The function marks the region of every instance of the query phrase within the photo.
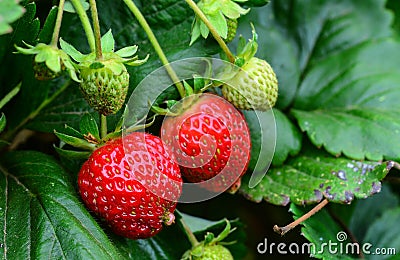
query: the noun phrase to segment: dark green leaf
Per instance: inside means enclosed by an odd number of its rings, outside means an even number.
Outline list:
[[[96,121],[92,115],[88,113],[84,114],[80,122],[80,131],[83,135],[87,135],[90,134],[98,140],[100,140],[100,138],[99,129]]]
[[[352,243],[348,240],[342,241],[337,239],[338,234],[345,234],[339,232],[344,232],[341,228],[331,217],[327,211],[323,209],[309,219],[303,222],[302,235],[313,244],[308,246],[300,247],[310,251],[304,253],[309,253],[313,257],[320,259],[336,260],[343,259],[354,259],[349,255],[345,254],[345,249],[341,252],[338,244],[342,244],[344,249],[346,247],[346,243]],[[305,208],[291,203],[290,209],[296,219],[308,212],[311,208],[309,207]],[[336,246],[327,247],[329,243],[336,243]]]
[[[301,147],[302,136],[299,130],[280,110],[274,109],[274,114],[276,123],[276,127],[277,137],[275,150],[274,157],[272,163],[274,165],[280,165],[286,160],[289,155],[294,156],[300,151]]]
[[[47,43],[47,44],[51,42],[52,37],[57,16],[58,9],[57,7],[53,7],[50,11],[40,32],[37,41],[43,43]]]
[[[270,111],[264,112],[256,111],[243,111],[246,121],[248,125],[251,137],[251,159],[249,163],[249,171],[264,172],[269,168],[271,162],[274,155],[275,141],[276,134],[275,123],[275,119],[273,113]]]
[[[1,230],[5,231],[1,242],[3,246],[0,249],[2,255],[8,259],[40,259],[50,257],[64,259],[120,259],[120,255],[97,224],[77,199],[73,186],[66,173],[51,157],[37,152],[16,152],[3,155],[0,159],[1,166],[0,191],[1,203],[0,210],[2,218],[0,224]]]
[[[301,205],[319,202],[324,197],[333,202],[350,204],[354,198],[366,198],[380,191],[381,187],[380,179],[381,181],[393,166],[393,162],[381,163],[356,161],[344,158],[333,158],[317,153],[307,153],[288,160],[283,167],[270,169],[260,183],[255,187],[251,189],[247,185],[249,177],[246,174],[242,180],[243,182],[240,192],[247,198],[257,202],[264,200],[273,204],[280,205],[286,205],[290,202]]]
[[[353,233],[356,238],[361,239],[364,237],[368,229],[365,227],[368,227],[376,220],[382,217],[383,213],[388,210],[393,209],[399,206],[399,199],[396,195],[391,189],[389,185],[383,185],[381,192],[365,200],[357,200],[354,206],[353,212],[347,224],[349,228]],[[341,215],[337,215],[341,217]]]
[[[400,252],[400,238],[399,234],[400,230],[398,223],[398,221],[400,218],[400,209],[398,206],[397,208],[385,211],[380,218],[376,219],[372,224],[370,224],[367,232],[363,240],[364,243],[370,243],[372,247],[367,250],[373,254],[367,259],[379,260],[384,259],[398,259],[398,252]],[[375,253],[377,249],[383,252],[379,255]]]
[[[9,25],[23,15],[25,9],[19,5],[17,1],[11,0],[2,0],[4,1],[0,1],[0,35],[3,34],[9,33],[12,31],[12,27]]]

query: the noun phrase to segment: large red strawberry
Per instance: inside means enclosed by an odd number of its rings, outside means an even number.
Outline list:
[[[240,176],[244,174],[247,168],[250,157],[250,150],[251,146],[249,130],[243,115],[231,104],[219,96],[211,94],[203,93],[204,94],[187,97],[181,104],[183,107],[178,116],[173,116],[167,117],[163,123],[161,131],[161,136],[166,145],[170,148],[181,168],[182,175],[190,182],[201,182],[211,180],[202,184],[203,187],[215,192],[220,192],[232,188],[234,192],[240,184]]]
[[[174,219],[173,213],[182,189],[182,181],[179,167],[174,160],[164,148],[161,139],[150,134],[135,132],[127,136],[110,141],[95,151],[84,164],[79,173],[78,180],[79,191],[84,202],[89,209],[105,220],[115,233],[132,239],[147,238],[155,235],[161,230],[164,224],[171,224]]]

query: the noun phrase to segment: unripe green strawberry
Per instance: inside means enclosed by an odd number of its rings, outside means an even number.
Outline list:
[[[233,256],[232,255],[228,249],[221,245],[213,245],[211,246],[206,246],[204,249],[203,255],[199,258],[195,258],[193,259],[206,260],[233,260]]]
[[[275,105],[278,95],[278,82],[275,74],[271,66],[266,61],[253,56],[248,62],[243,65],[234,77],[232,77],[225,82],[222,87],[222,95],[237,108],[247,110],[252,110],[252,109],[264,111],[269,109]]]
[[[190,257],[186,257],[186,259],[199,260],[232,260],[234,259],[230,251],[225,247],[219,244],[214,244],[210,245],[200,246],[192,250],[190,254]]]
[[[232,19],[228,18],[227,21],[228,30],[226,40],[225,38],[225,42],[229,43],[230,42],[235,38],[237,30],[238,24],[238,23],[237,19]]]
[[[113,114],[120,110],[120,109],[124,103],[128,90],[129,84],[129,74],[126,68],[122,62],[120,62],[118,57],[113,58],[114,53],[107,53],[106,59],[99,61],[90,61],[86,63],[85,62],[80,64],[80,74],[82,82],[81,81],[80,88],[84,97],[91,107],[103,115]]]

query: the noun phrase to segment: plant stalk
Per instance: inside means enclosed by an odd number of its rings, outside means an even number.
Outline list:
[[[71,0],[71,4],[72,3],[74,8],[80,19],[86,35],[88,42],[90,48],[93,53],[95,50],[95,39],[94,34],[92,29],[91,24],[87,15],[80,0]]]
[[[95,39],[95,44],[96,60],[101,60],[103,56],[102,54],[101,41],[101,36],[100,27],[96,2],[95,0],[89,0],[92,17],[93,26]]]
[[[100,114],[100,137],[103,138],[107,136],[107,117],[104,115]]]
[[[184,231],[188,238],[192,246],[193,247],[197,246],[199,243],[198,241],[191,230],[190,229],[185,222],[181,216],[180,221],[180,223],[182,226],[184,230]]]
[[[208,19],[202,11],[193,0],[185,0],[190,7],[195,13],[202,21],[207,27],[210,31],[214,38],[220,46],[221,48],[227,56],[230,62],[233,63],[235,62],[235,57],[232,53],[229,48],[224,41],[215,28]]]
[[[180,95],[183,99],[186,95],[185,89],[176,73],[170,65],[169,62],[160,45],[149,25],[144,17],[140,11],[132,0],[123,0],[128,7],[134,15],[143,29],[146,33],[149,39],[149,40],[160,59],[166,70],[168,74],[176,86]]]
[[[329,203],[328,199],[325,199],[317,205],[311,210],[296,220],[289,224],[283,227],[278,227],[276,224],[273,228],[274,231],[282,236],[284,235],[292,229],[306,220],[319,211]]]
[[[53,101],[62,93],[64,92],[71,83],[71,81],[69,80],[58,90],[49,98],[43,101],[38,108],[30,113],[24,120],[20,122],[18,126],[14,128],[9,132],[8,132],[4,135],[4,139],[8,140],[10,138],[21,128],[27,123],[31,120],[35,118],[41,111],[44,108]]]
[[[60,0],[59,2],[57,14],[55,25],[52,36],[51,45],[55,47],[57,47],[59,36],[59,34],[61,26],[64,8],[65,0]]]

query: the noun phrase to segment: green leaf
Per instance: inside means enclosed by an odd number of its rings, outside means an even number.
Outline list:
[[[400,207],[385,211],[380,218],[376,219],[369,227],[367,232],[363,240],[364,243],[370,243],[372,247],[368,250],[373,253],[368,259],[396,259],[396,256],[392,256],[397,254],[397,258],[400,251],[400,239],[399,235],[398,235],[400,231],[398,223],[400,216]],[[379,255],[375,253],[377,248],[379,250],[385,249],[386,254]]]
[[[293,156],[297,155],[300,151],[301,147],[302,136],[298,128],[278,109],[274,109],[274,113],[276,125],[277,138],[276,143],[275,151],[272,163],[274,165],[282,165],[289,155]]]
[[[81,258],[90,259],[120,259],[120,255],[104,233],[98,225],[84,208],[79,200],[67,173],[49,156],[36,152],[25,151],[9,153],[0,157],[0,173],[0,192],[1,202],[0,211],[2,218],[0,224],[1,230],[5,231],[1,242],[3,246],[0,249],[2,255],[8,259],[27,259],[31,258],[38,259],[52,257],[52,258],[73,259]]]
[[[108,32],[101,37],[101,43],[102,51],[105,52],[112,52],[114,51],[115,41],[113,36],[112,33],[111,28]]]
[[[18,4],[18,1],[12,0],[4,0],[0,1],[0,35],[3,34],[9,33],[13,30],[10,24],[22,16],[25,11],[25,9]]]
[[[87,113],[85,114],[84,114],[80,122],[80,132],[84,135],[92,134],[97,140],[100,140],[99,128],[95,119],[91,114]]]
[[[307,135],[315,145],[322,146],[333,155],[343,154],[354,159],[380,160],[385,159],[400,159],[400,146],[394,145],[400,141],[400,117],[392,117],[400,112],[400,90],[397,86],[400,78],[400,63],[399,42],[392,39],[394,35],[391,26],[393,15],[385,9],[385,1],[362,0],[350,1],[296,1],[276,1],[265,7],[253,10],[244,21],[253,21],[260,35],[259,39],[260,47],[257,55],[268,60],[276,72],[280,86],[277,107],[286,109],[290,106],[303,131],[307,131]],[[239,34],[248,35],[249,27],[244,30],[242,25],[239,29]]]
[[[252,189],[247,186],[249,177],[245,175],[242,180],[241,192],[247,198],[256,202],[264,200],[276,205],[286,205],[290,202],[301,205],[315,203],[320,201],[324,198],[336,203],[341,203],[350,204],[356,198],[366,198],[380,191],[381,181],[393,166],[393,162],[382,163],[372,162],[364,162],[356,161],[344,158],[334,158],[315,152],[308,152],[288,160],[285,165],[279,168],[271,168],[258,185]]]
[[[54,6],[50,11],[46,19],[41,31],[40,32],[37,41],[43,43],[50,43],[51,41],[57,16],[58,9],[59,8]]]

